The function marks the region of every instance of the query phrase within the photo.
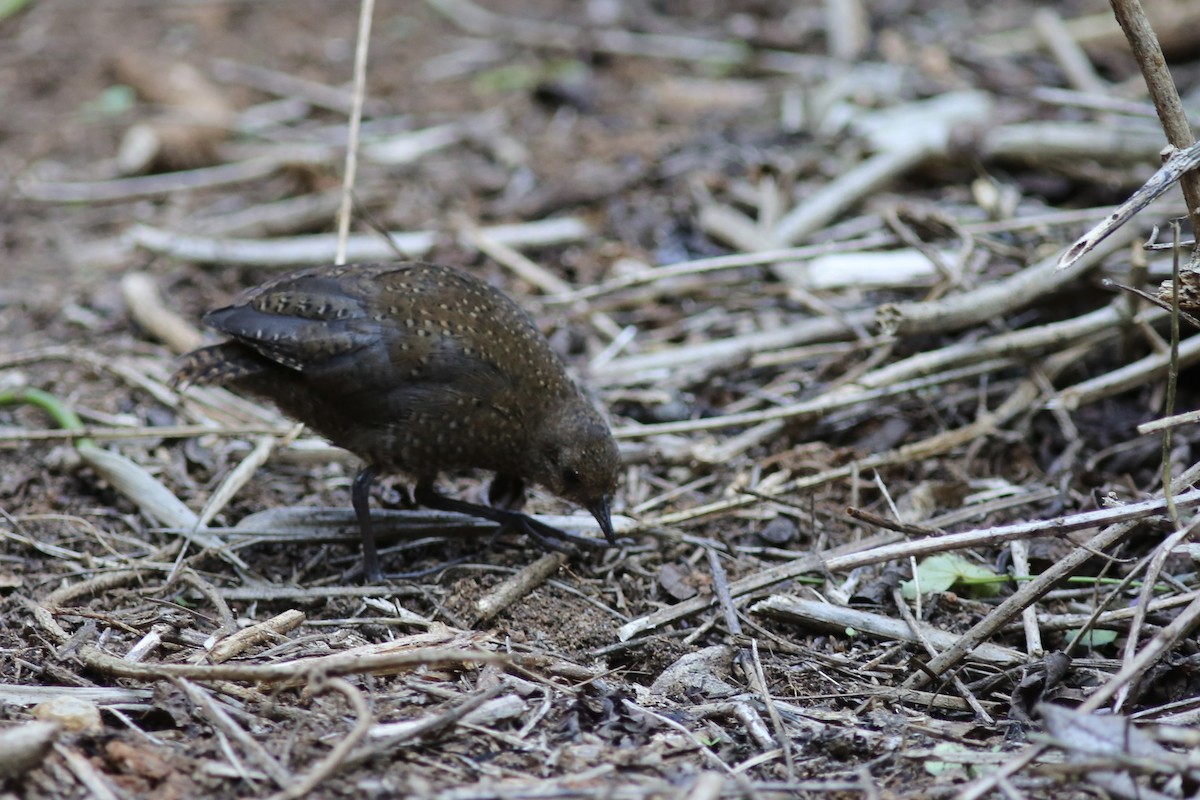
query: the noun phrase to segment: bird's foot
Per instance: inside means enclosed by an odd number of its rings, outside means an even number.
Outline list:
[[[510,512],[513,518],[503,523],[504,527],[521,531],[547,549],[564,552],[572,552],[572,545],[591,550],[603,550],[609,546],[606,541],[569,532],[541,522],[525,514]]]

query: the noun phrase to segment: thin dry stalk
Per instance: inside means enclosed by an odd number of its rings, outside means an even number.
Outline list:
[[[347,135],[347,142],[340,208],[337,217],[337,247],[334,264],[346,264],[348,240],[353,202],[353,193],[357,172],[360,131],[366,87],[366,69],[375,0],[361,0],[354,64],[354,94]]]
[[[300,780],[290,784],[282,791],[270,796],[267,800],[295,800],[308,794],[340,769],[350,764],[352,753],[369,732],[373,719],[368,703],[361,692],[343,678],[319,679],[313,689],[314,695],[336,692],[342,695],[354,710],[357,718],[353,729],[333,747],[328,755],[317,764]]]
[[[1157,37],[1139,0],[1110,0],[1110,4],[1142,72],[1169,144],[1178,151],[1186,150],[1196,142]],[[1200,175],[1193,172],[1183,174],[1179,180],[1187,205],[1193,231],[1200,232]]]

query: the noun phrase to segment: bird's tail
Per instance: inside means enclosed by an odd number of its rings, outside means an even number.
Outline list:
[[[179,366],[168,382],[173,388],[184,389],[191,385],[222,385],[263,372],[265,366],[263,359],[251,350],[235,342],[227,342],[201,348],[185,354],[179,361]]]

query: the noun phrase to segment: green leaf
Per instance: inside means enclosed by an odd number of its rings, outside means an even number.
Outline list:
[[[967,587],[974,596],[990,596],[998,593],[1001,583],[1008,579],[985,566],[976,563],[960,555],[952,553],[945,553],[926,558],[917,566],[917,576],[922,593],[944,592],[957,585]],[[902,594],[907,600],[916,598],[917,580],[902,582]]]
[[[540,72],[534,67],[529,65],[515,64],[495,68],[479,72],[472,80],[472,88],[479,94],[494,94],[503,92],[530,89],[540,78]]]
[[[0,20],[4,20],[14,15],[23,9],[33,1],[31,0],[0,0]]]
[[[561,80],[565,81],[581,79],[588,70],[580,61],[569,59],[560,59],[543,63],[533,64],[512,64],[481,71],[475,75],[472,81],[472,87],[475,92],[485,95],[514,91],[527,91],[544,81]]]
[[[1116,631],[1100,629],[1089,629],[1078,640],[1077,645],[1082,647],[1095,648],[1102,647],[1111,644],[1116,640],[1118,635]],[[1079,629],[1067,630],[1068,641],[1072,639],[1079,633]]]
[[[0,406],[29,404],[40,408],[51,416],[56,424],[63,429],[70,430],[80,429],[84,427],[82,421],[72,408],[61,401],[55,396],[41,390],[29,387],[10,390],[0,391]],[[79,438],[75,444],[93,444],[92,440],[88,438]]]
[[[951,775],[966,775],[967,770],[964,764],[953,761],[944,761],[930,758],[923,761],[923,766],[927,773],[934,776]],[[956,743],[944,742],[933,747],[933,753],[951,756],[969,752],[967,748]]]
[[[115,84],[104,89],[98,96],[84,104],[80,109],[84,116],[95,118],[102,118],[114,116],[125,112],[133,108],[137,101],[135,92],[130,86],[122,84]]]

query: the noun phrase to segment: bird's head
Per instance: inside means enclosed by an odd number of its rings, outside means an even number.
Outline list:
[[[560,496],[587,509],[593,514],[610,543],[616,542],[611,519],[611,503],[617,487],[620,460],[617,446],[606,422],[596,409],[582,396],[576,394],[548,413],[535,433],[533,446],[527,456],[530,460],[527,478]]]

